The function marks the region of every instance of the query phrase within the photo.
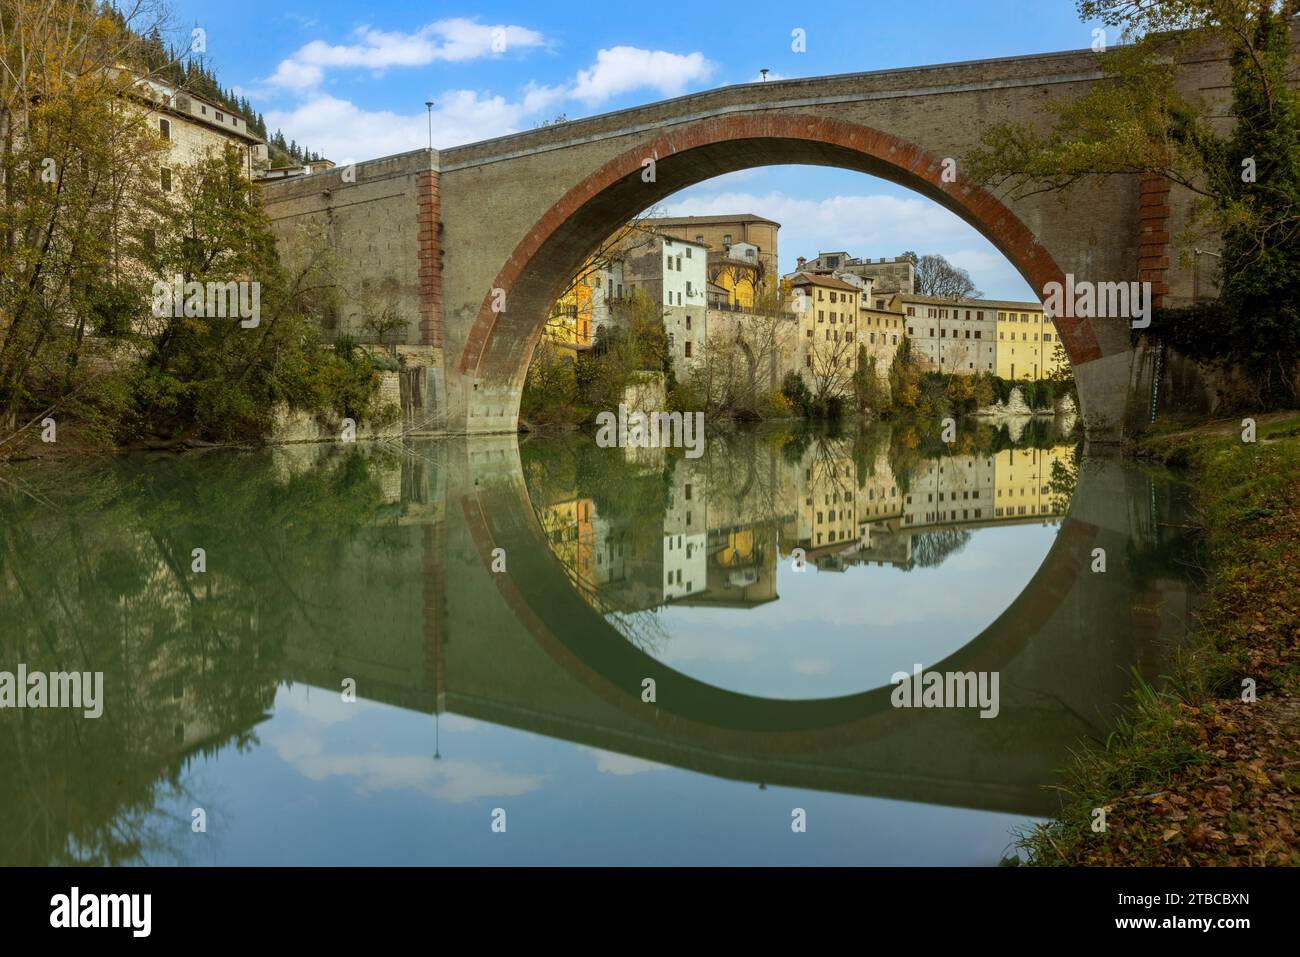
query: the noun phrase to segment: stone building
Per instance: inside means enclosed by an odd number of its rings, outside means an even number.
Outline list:
[[[757,260],[761,267],[768,288],[774,288],[778,274],[778,239],[779,223],[750,213],[713,216],[695,216],[651,218],[644,221],[648,228],[685,238],[704,245],[713,253],[727,253],[734,244],[749,244],[755,247]]]
[[[871,303],[874,308],[884,308],[883,297],[895,293],[912,293],[915,288],[915,267],[910,259],[883,257],[877,260],[853,258],[847,251],[821,252],[815,259],[809,260],[799,257],[795,271],[826,272],[843,279],[845,274],[854,275],[872,282],[874,292],[883,299],[881,303]]]
[[[166,163],[160,170],[160,182],[164,191],[171,191],[172,171],[183,166],[196,164],[206,156],[220,153],[226,146],[233,146],[240,152],[242,170],[249,179],[258,178],[269,164],[265,141],[250,129],[246,118],[208,100],[154,79],[147,79],[139,84],[150,124],[169,145]]]
[[[687,369],[700,357],[707,332],[708,281],[707,274],[707,248],[705,244],[658,233],[651,241],[640,245],[623,260],[623,281],[628,292],[639,290],[653,303],[661,304],[670,353],[680,371]]]
[[[996,307],[990,302],[979,300],[958,300],[899,293],[890,298],[889,310],[903,315],[913,354],[927,369],[948,374],[996,373]]]

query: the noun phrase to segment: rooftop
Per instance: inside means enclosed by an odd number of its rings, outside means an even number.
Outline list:
[[[705,216],[663,217],[648,218],[645,222],[664,225],[723,225],[735,223],[760,223],[780,227],[779,223],[751,213],[740,214]]]

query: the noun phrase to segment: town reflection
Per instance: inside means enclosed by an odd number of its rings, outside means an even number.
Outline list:
[[[415,441],[348,447],[311,446],[171,458],[133,457],[71,469],[17,471],[0,498],[0,670],[104,671],[106,707],[97,721],[66,710],[0,710],[0,864],[193,862],[190,808],[216,809],[221,794],[247,791],[261,812],[295,794],[305,803],[328,801],[336,768],[323,761],[301,771],[346,708],[386,704],[384,734],[405,735],[424,716],[450,715],[722,779],[1032,815],[1051,810],[1046,785],[1080,736],[1104,735],[1128,688],[1130,667],[1153,675],[1166,642],[1177,638],[1194,594],[1171,557],[1184,549],[1177,492],[1116,462],[1084,460],[1041,419],[1018,431],[973,425],[948,444],[924,427],[713,433],[700,460],[661,450],[598,449],[589,437]],[[909,667],[934,618],[925,616],[876,648],[844,686],[694,666],[673,649],[694,628],[745,633],[766,613],[786,606],[833,631],[832,607],[850,607],[871,576],[908,570],[933,574],[933,606],[942,608],[958,555],[971,555],[989,528],[1034,527],[1045,552],[1021,578],[1003,569],[1008,601],[984,625],[914,659],[941,667],[1001,671],[1002,715],[983,722],[972,712],[902,713],[888,706],[888,673]],[[535,771],[497,789],[521,795],[520,780],[548,781],[546,747],[521,743],[513,757]],[[238,769],[272,752],[302,772],[288,784]],[[373,801],[350,796],[347,828],[384,828]],[[314,689],[309,743],[284,743],[306,707],[300,689]],[[1106,575],[1088,574],[1089,556],[1100,546],[1112,557]],[[307,846],[286,846],[284,862],[313,859]],[[645,705],[643,679],[655,679],[658,700]],[[416,771],[439,759],[436,736]],[[778,633],[807,644],[813,628]],[[206,571],[193,570],[194,548],[205,550]],[[797,592],[814,579],[833,592]],[[360,704],[340,699],[350,681]]]

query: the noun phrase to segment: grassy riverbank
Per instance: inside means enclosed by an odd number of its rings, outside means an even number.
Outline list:
[[[1300,413],[1259,417],[1257,443],[1242,442],[1240,421],[1209,423],[1193,428],[1155,428],[1137,446],[1138,455],[1189,470],[1211,560],[1209,590],[1189,643],[1168,667],[1166,690],[1140,687],[1133,712],[1104,746],[1080,753],[1067,775],[1065,807],[1057,820],[1027,833],[1021,843],[1032,863],[1050,865],[1300,865]],[[1094,808],[1106,808],[1105,831],[1093,831]],[[1256,701],[1243,701],[1245,679],[1253,679]]]

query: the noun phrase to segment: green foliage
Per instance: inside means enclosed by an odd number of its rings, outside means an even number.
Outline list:
[[[158,195],[140,225],[138,256],[150,274],[204,283],[248,282],[260,288],[260,311],[256,325],[245,329],[240,317],[174,315],[174,310],[151,316],[140,325],[145,358],[128,376],[135,397],[134,412],[123,425],[124,436],[139,433],[194,436],[214,440],[261,437],[270,429],[277,404],[362,421],[372,416],[371,402],[378,385],[378,373],[368,356],[344,338],[329,349],[320,342],[318,317],[332,305],[328,247],[323,246],[308,257],[308,265],[292,275],[282,267],[256,187],[242,175],[238,153],[228,150],[177,172],[172,193]]]
[[[1300,353],[1300,102],[1292,83],[1291,30],[1296,3],[1247,3],[1218,0],[1081,0],[1080,14],[1142,33],[1137,42],[1107,51],[1100,60],[1108,79],[1074,100],[1052,103],[1057,122],[1047,135],[1020,124],[998,124],[984,130],[982,147],[967,156],[966,167],[975,179],[1017,195],[1044,190],[1064,190],[1091,177],[1140,174],[1161,176],[1186,188],[1197,200],[1192,221],[1183,238],[1187,246],[1221,244],[1218,310],[1166,312],[1152,331],[1193,359],[1237,367],[1257,386],[1255,399],[1266,407],[1297,403],[1297,357]],[[1226,134],[1217,106],[1186,98],[1177,86],[1177,65],[1196,45],[1220,41],[1228,51],[1234,123]]]

